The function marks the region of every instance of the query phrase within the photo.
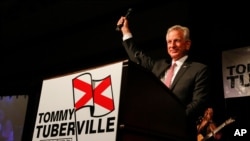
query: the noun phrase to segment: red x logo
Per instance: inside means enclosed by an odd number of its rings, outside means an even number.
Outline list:
[[[111,98],[104,95],[104,93],[108,88],[111,89],[111,77],[109,76],[104,79],[99,81],[100,83],[94,87],[92,83],[97,84],[96,82],[98,82],[95,80],[90,80],[92,81],[86,80],[86,81],[81,79],[81,76],[76,78],[73,81],[73,85],[75,89],[77,89],[83,93],[85,93],[84,94],[79,100],[75,102],[75,109],[77,110],[85,106],[94,106],[94,104],[97,104],[102,107],[108,110],[109,111],[113,111],[114,109],[114,103],[113,98],[112,91],[109,91],[112,93],[108,94],[112,96]],[[89,105],[86,103],[93,99],[93,105]]]

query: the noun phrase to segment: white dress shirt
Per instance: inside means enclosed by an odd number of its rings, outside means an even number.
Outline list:
[[[175,69],[174,70],[174,74],[172,78],[171,83],[172,83],[177,73],[185,61],[188,57],[188,55],[186,55],[184,56],[178,60],[174,62],[172,59],[172,64],[171,65],[175,63],[176,63]],[[168,70],[167,70],[164,76],[161,80],[164,84],[165,83],[166,75]]]

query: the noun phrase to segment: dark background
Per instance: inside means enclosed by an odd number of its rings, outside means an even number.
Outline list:
[[[1,71],[0,76],[1,80],[0,95],[12,95],[27,94],[30,96],[28,118],[30,121],[34,120],[39,99],[41,86],[43,80],[55,76],[127,58],[127,56],[121,44],[121,34],[115,30],[116,23],[120,16],[125,14],[128,8],[133,8],[130,18],[130,22],[132,30],[138,45],[144,49],[147,53],[152,55],[157,58],[165,55],[165,35],[167,28],[175,24],[181,24],[189,27],[191,31],[192,47],[191,54],[210,66],[215,80],[213,89],[214,105],[216,108],[216,114],[220,123],[230,116],[236,116],[241,122],[232,127],[227,138],[231,138],[236,128],[245,128],[249,123],[249,110],[243,108],[249,107],[249,97],[224,100],[222,81],[221,53],[225,50],[249,46],[250,40],[249,14],[250,14],[248,3],[243,1],[220,2],[216,1],[189,2],[177,0],[162,1],[152,0],[145,1],[139,0],[107,0],[103,1],[99,0],[20,0],[3,0],[0,2],[1,26],[0,37],[1,53],[0,57],[1,63]],[[26,137],[32,136],[32,126],[25,130]]]

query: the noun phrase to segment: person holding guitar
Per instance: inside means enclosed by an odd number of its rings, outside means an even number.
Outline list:
[[[213,108],[210,107],[206,109],[202,118],[200,119],[198,124],[197,125],[197,141],[203,141],[207,140],[212,141],[217,141],[221,139],[222,135],[222,133],[221,132],[217,132],[215,133],[214,132],[217,128],[216,124],[213,121],[213,115],[214,113]],[[213,137],[206,138],[208,137],[206,136],[210,133],[214,133],[215,134],[212,134]]]

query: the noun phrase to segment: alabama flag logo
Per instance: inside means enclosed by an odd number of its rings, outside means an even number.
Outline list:
[[[112,141],[116,141],[118,122],[118,118],[122,75],[123,61],[118,62],[90,69],[71,73],[66,75],[54,77],[49,79],[43,80],[40,99],[34,129],[32,141],[101,141],[105,140]]]
[[[91,75],[90,73],[86,73],[79,76],[73,79],[74,97],[74,101],[75,105],[74,106],[76,111],[81,109],[82,108],[87,108],[87,106],[90,110],[90,115],[93,117],[99,117],[104,116],[108,114],[114,110],[113,92],[112,90],[111,77],[110,75],[103,79],[99,80],[93,80]]]

